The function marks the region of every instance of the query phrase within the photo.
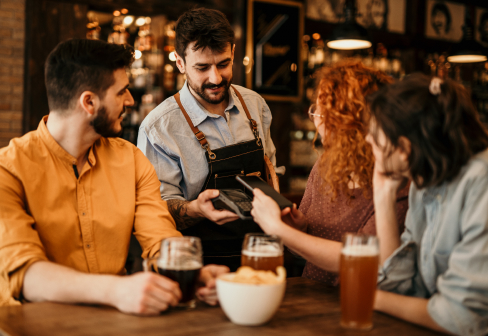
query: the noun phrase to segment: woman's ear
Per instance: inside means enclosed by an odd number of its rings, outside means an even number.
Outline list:
[[[398,148],[400,151],[400,158],[407,163],[411,153],[411,143],[409,139],[404,136],[400,136],[398,140]]]

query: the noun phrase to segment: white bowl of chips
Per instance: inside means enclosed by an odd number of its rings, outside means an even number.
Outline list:
[[[218,299],[223,310],[227,317],[235,324],[251,326],[261,325],[269,321],[278,309],[282,301],[285,292],[286,282],[286,270],[282,267],[278,267],[277,270],[278,275],[270,271],[256,271],[249,267],[240,267],[236,273],[229,273],[221,275],[216,281]]]

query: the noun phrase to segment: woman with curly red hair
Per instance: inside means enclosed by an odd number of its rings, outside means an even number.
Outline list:
[[[361,62],[348,60],[322,70],[321,79],[318,85],[316,103],[310,107],[309,113],[316,126],[325,151],[312,169],[304,196],[299,209],[286,209],[281,212],[271,199],[256,190],[252,212],[255,221],[268,233],[279,235],[287,246],[307,260],[303,276],[332,285],[336,285],[342,235],[346,232],[359,232],[376,235],[372,189],[372,181],[374,166],[374,159],[371,147],[366,141],[367,129],[365,123],[369,118],[365,97],[374,92],[380,87],[391,82],[391,78],[382,72],[364,66]],[[401,233],[408,205],[408,189],[404,188],[399,193],[397,199],[397,208],[399,228]]]

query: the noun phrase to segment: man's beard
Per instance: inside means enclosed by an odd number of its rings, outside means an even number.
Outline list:
[[[223,78],[222,79],[221,83],[217,85],[208,83],[204,84],[199,88],[193,83],[189,76],[187,75],[188,83],[192,90],[198,94],[202,99],[211,104],[218,104],[227,99],[230,86],[233,78],[231,77],[229,81]],[[224,87],[224,91],[221,97],[213,98],[206,93],[205,89],[209,88],[210,89],[219,88]]]
[[[97,112],[97,116],[90,123],[93,127],[96,133],[97,133],[103,137],[119,137],[122,133],[122,129],[119,131],[115,131],[114,128],[116,121],[111,121],[108,116],[105,106],[102,106]],[[123,110],[121,114],[124,112]]]

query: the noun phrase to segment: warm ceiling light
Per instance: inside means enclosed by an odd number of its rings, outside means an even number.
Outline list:
[[[113,16],[117,16],[115,17],[120,16],[121,12],[120,14],[120,11],[117,10],[113,12]]]
[[[327,42],[327,46],[332,49],[347,50],[365,49],[371,47],[372,43],[366,40],[348,39],[343,39],[341,40],[335,40]]]
[[[487,58],[485,54],[486,52],[480,44],[473,39],[472,23],[470,15],[470,11],[466,10],[463,28],[463,36],[461,42],[453,46],[453,49],[450,56],[447,57],[448,62],[457,63],[470,63],[483,62],[487,60]]]
[[[139,50],[135,50],[134,56],[136,60],[140,59],[142,55],[142,52]]]
[[[129,11],[128,10],[128,9],[125,8],[121,10],[121,13],[125,15],[126,13],[127,15]]]
[[[327,44],[328,48],[347,50],[370,48],[372,44],[369,40],[367,32],[365,28],[356,23],[356,4],[355,0],[346,0],[344,6],[344,12],[345,22],[336,26],[333,31],[331,40]]]
[[[146,17],[145,19],[145,23],[148,24],[152,23],[151,22],[151,18],[150,17]]]
[[[145,18],[141,17],[137,19],[135,23],[138,26],[143,26],[145,23]]]
[[[176,62],[176,58],[175,53],[173,50],[171,53],[170,51],[168,58],[169,56],[169,60],[174,62],[175,60]]]
[[[453,63],[471,63],[482,62],[487,61],[487,57],[483,55],[458,55],[456,56],[448,56],[447,61]]]
[[[128,26],[131,25],[134,20],[134,17],[132,16],[126,16],[123,20],[124,25]]]
[[[314,33],[312,36],[313,39],[318,40],[321,38],[321,35],[317,33]]]

